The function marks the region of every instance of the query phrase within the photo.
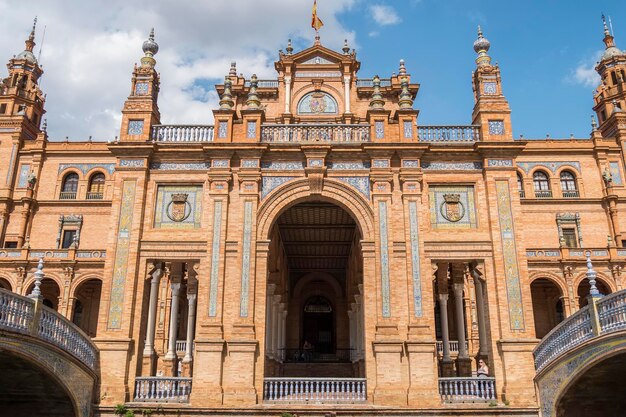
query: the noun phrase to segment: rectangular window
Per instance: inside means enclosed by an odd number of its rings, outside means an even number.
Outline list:
[[[13,248],[17,248],[17,241],[6,241],[4,244],[4,248],[8,248],[6,249]]]
[[[573,228],[562,228],[562,233],[564,241],[565,246],[569,248],[577,248],[578,246],[578,241],[576,233],[576,230]]]
[[[63,232],[62,243],[61,248],[64,249],[70,248],[70,247],[74,241],[76,234],[76,230],[64,230]]]
[[[5,114],[7,109],[7,104],[5,103],[1,104],[0,105],[0,114]]]

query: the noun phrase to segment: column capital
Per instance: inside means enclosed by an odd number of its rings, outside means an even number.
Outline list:
[[[180,291],[182,284],[179,282],[172,282],[171,285],[172,293],[174,294],[175,292],[177,296],[178,295]]]
[[[440,301],[445,301],[447,302],[449,295],[446,293],[440,293],[438,294]]]

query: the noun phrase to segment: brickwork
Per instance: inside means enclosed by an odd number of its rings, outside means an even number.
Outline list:
[[[333,307],[332,330],[324,329],[337,350],[349,350],[349,364],[336,367],[338,372],[367,380],[367,403],[378,406],[435,409],[443,407],[438,385],[441,376],[468,376],[477,371],[477,358],[485,359],[495,380],[496,400],[536,414],[532,348],[563,316],[576,312],[584,295],[585,250],[589,249],[606,292],[624,288],[626,221],[621,203],[626,194],[622,141],[626,138],[625,114],[613,113],[586,139],[513,141],[509,106],[502,91],[500,70],[481,49],[473,77],[476,100],[471,130],[478,136],[453,141],[455,128],[428,135],[402,97],[413,99],[420,88],[404,70],[381,83],[356,79],[360,64],[352,53],[341,54],[317,44],[299,53],[279,56],[276,81],[260,81],[256,93],[263,106],[255,107],[250,81],[232,74],[216,89],[222,98],[210,139],[196,140],[192,133],[209,127],[162,127],[157,102],[159,79],[150,49],[132,75],[133,91],[124,105],[119,139],[107,143],[51,143],[37,122],[0,114],[0,121],[18,127],[15,133],[0,132],[0,279],[14,291],[28,294],[37,258],[44,257],[53,305],[88,331],[100,347],[100,410],[134,399],[136,377],[186,375],[194,381],[187,407],[198,409],[252,407],[263,403],[265,377],[330,375],[332,366],[286,365],[285,352],[303,349],[305,303],[321,296]],[[337,111],[326,113],[317,100],[307,112],[298,113],[298,102],[309,93],[316,101],[322,92],[336,100]],[[551,195],[535,194],[535,171],[546,172]],[[445,332],[451,343],[466,339],[468,345],[450,353],[437,350]],[[301,222],[285,226],[278,220],[295,207],[304,208]],[[576,194],[562,192],[561,172],[574,173]],[[27,187],[20,186],[20,167],[28,165],[37,179]],[[105,174],[101,196],[89,191],[93,174]],[[179,342],[194,341],[191,350],[171,352],[171,334]],[[0,102],[15,103],[20,95],[6,89]],[[76,173],[79,181],[68,192],[67,173]],[[574,229],[577,245],[565,241],[565,230]],[[323,268],[296,266],[297,260],[324,264]],[[351,136],[356,124],[366,127],[366,136]],[[352,219],[340,224],[323,212]],[[79,234],[64,248],[67,231]],[[372,97],[380,94],[384,102],[379,109]]]

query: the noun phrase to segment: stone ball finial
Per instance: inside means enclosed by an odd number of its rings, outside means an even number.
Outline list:
[[[490,42],[483,35],[482,29],[481,28],[479,24],[478,29],[478,37],[475,41],[473,45],[473,47],[476,53],[478,53],[482,51],[487,52],[490,48]]]
[[[142,45],[142,49],[145,54],[149,56],[153,56],[157,54],[159,50],[159,45],[155,42],[154,33],[154,28],[152,28],[150,32],[149,37]]]

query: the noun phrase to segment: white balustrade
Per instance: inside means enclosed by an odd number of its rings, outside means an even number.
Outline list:
[[[601,331],[602,334],[626,329],[626,291],[620,291],[606,296],[597,302],[597,306]]]
[[[279,84],[279,80],[257,80],[257,87],[260,88],[278,88]],[[246,79],[245,83],[245,87],[249,87],[250,85],[250,81]]]
[[[139,402],[188,402],[191,391],[192,379],[183,377],[137,377],[135,380],[135,392],[134,401]]]
[[[357,88],[368,87],[373,87],[373,79],[357,79],[356,82],[356,86]],[[383,87],[387,87],[392,85],[391,79],[389,78],[381,78],[380,81],[380,86]]]
[[[20,333],[29,333],[34,311],[34,301],[26,297],[15,294],[6,290],[0,290],[0,328]]]
[[[439,378],[439,392],[444,402],[468,402],[491,401],[496,399],[495,378],[491,377],[452,377],[450,378]]]
[[[370,124],[266,124],[261,126],[261,141],[264,142],[362,142],[370,142]]]
[[[154,125],[152,129],[151,139],[158,142],[212,142],[214,139],[214,125]]]
[[[187,341],[185,340],[177,340],[176,343],[176,352],[183,353],[185,353],[187,349]],[[192,348],[193,350],[193,346],[192,344]]]
[[[580,310],[558,325],[550,332],[545,336],[535,349],[533,353],[535,358],[535,365],[537,372],[544,367],[561,353],[574,347],[593,337],[593,332],[589,308],[589,306],[585,306]]]
[[[459,350],[459,344],[457,340],[451,340],[450,339],[449,344],[450,353],[454,353],[458,354]],[[443,354],[443,341],[439,340],[436,341],[437,346],[437,350],[438,354]],[[465,342],[466,350],[469,350],[469,344],[467,340]]]
[[[96,349],[89,337],[85,334],[75,325],[55,311],[43,305],[42,308],[38,333],[40,337],[70,353],[86,364],[92,369],[95,369],[96,357]]]
[[[469,125],[465,126],[418,126],[417,129],[418,137],[419,141],[432,142],[474,142],[480,140],[480,127],[477,125]]]
[[[366,378],[265,378],[264,383],[264,400],[268,402],[278,402],[299,403],[303,402],[318,403],[349,403],[362,402],[366,401]]]

